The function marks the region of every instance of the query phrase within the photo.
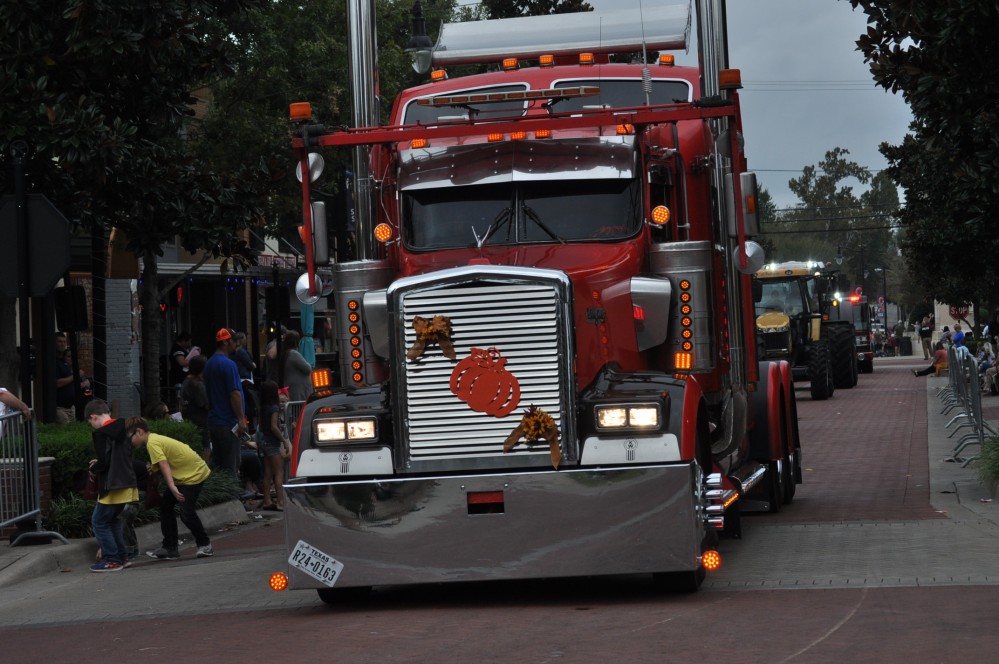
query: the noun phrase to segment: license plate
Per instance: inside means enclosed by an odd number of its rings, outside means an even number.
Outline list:
[[[329,587],[333,587],[343,570],[343,564],[331,556],[320,551],[311,545],[300,540],[289,557],[288,561],[289,565],[302,571]]]

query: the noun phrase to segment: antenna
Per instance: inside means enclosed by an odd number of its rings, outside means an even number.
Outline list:
[[[650,97],[652,89],[651,75],[648,62],[644,24],[644,17],[642,0],[639,0],[639,9],[642,39],[642,58],[643,62],[642,75],[642,88],[645,94],[645,102],[647,106],[650,105]]]

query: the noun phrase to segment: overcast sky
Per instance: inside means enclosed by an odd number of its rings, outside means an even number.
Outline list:
[[[850,151],[849,159],[876,172],[887,165],[877,148],[881,142],[900,143],[912,116],[902,98],[875,87],[861,53],[856,50],[856,39],[866,31],[866,14],[853,10],[847,0],[728,0],[730,66],[741,69],[744,87],[741,93],[749,168],[758,174],[761,185],[769,191],[780,209],[799,203],[787,186],[787,181],[800,175],[804,165],[817,165],[827,151],[839,146]],[[588,0],[599,13],[619,8],[638,8],[638,0]],[[668,0],[643,0],[643,7],[677,3]],[[684,62],[695,63],[693,56]]]

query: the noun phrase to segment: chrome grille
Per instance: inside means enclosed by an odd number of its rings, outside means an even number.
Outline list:
[[[452,323],[456,361],[446,359],[436,343],[429,344],[423,356],[415,362],[400,358],[406,364],[403,372],[407,442],[411,461],[442,462],[501,457],[539,455],[538,463],[549,456],[547,445],[530,448],[522,444],[505,456],[502,451],[503,442],[516,427],[528,406],[535,405],[551,414],[562,432],[564,368],[559,363],[567,354],[559,334],[559,297],[555,286],[542,283],[490,283],[478,282],[442,286],[403,293],[399,308],[404,330],[404,349],[410,348],[417,339],[411,323],[415,315],[430,319],[436,315],[448,316]],[[469,356],[472,348],[488,349],[495,347],[507,361],[505,367],[519,380],[521,393],[518,407],[506,417],[499,418],[474,411],[450,391],[450,380],[457,363]]]

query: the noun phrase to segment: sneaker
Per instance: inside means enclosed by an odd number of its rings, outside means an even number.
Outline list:
[[[124,568],[121,563],[109,561],[101,561],[90,566],[90,571],[95,573],[112,572],[120,571]]]
[[[153,558],[160,559],[173,560],[181,558],[177,549],[168,549],[161,547],[155,550],[146,552],[147,555]]]
[[[210,557],[214,555],[213,546],[210,544],[197,548],[196,556],[200,558],[203,557]]]
[[[126,558],[122,565],[123,568],[128,568],[132,567],[133,563],[132,559],[130,558]]]

